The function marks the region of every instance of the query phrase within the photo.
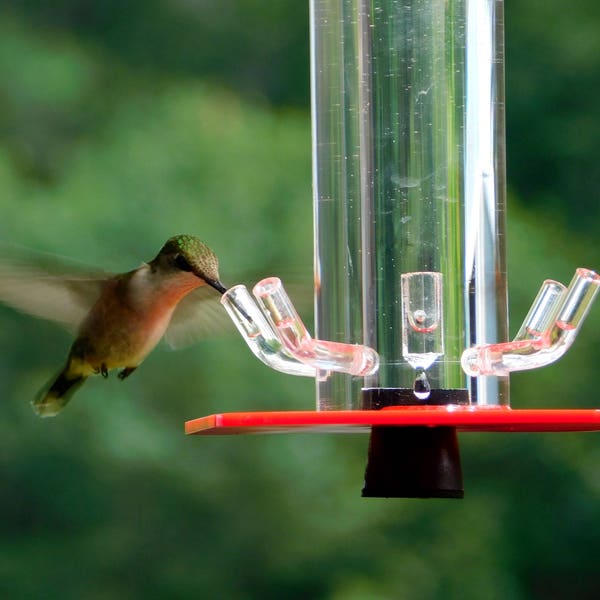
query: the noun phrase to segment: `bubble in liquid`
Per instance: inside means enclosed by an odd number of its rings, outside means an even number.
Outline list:
[[[431,387],[426,374],[425,370],[418,370],[415,378],[413,388],[413,392],[417,399],[422,400],[426,400],[430,395],[431,391]]]
[[[413,315],[414,319],[415,322],[420,325],[424,323],[427,316],[426,312],[423,310],[419,309],[414,311]]]

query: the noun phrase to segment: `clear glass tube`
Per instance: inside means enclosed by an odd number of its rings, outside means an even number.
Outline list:
[[[402,274],[401,280],[402,294],[402,313],[403,317],[402,332],[402,355],[414,370],[426,370],[440,357],[444,355],[442,290],[442,273],[418,272],[414,273]]]
[[[600,288],[600,276],[591,270],[578,268],[568,288],[550,280],[545,281],[516,337],[512,342],[482,345],[467,349],[462,355],[462,366],[466,373],[472,376],[506,375],[511,372],[538,368],[553,363],[563,356],[573,343],[590,308]]]
[[[253,291],[264,313],[283,344],[285,351],[298,360],[318,370],[321,374],[320,379],[325,380],[331,370],[362,377],[376,372],[379,362],[378,354],[369,347],[356,344],[347,344],[316,339],[311,337],[284,289],[281,280],[275,277],[270,277],[257,283]]]
[[[564,301],[567,289],[563,284],[552,280],[545,280],[540,289],[514,340],[514,341],[527,340],[537,340],[548,334],[553,328],[560,309]]]
[[[439,331],[443,351],[428,368],[427,375],[431,388],[450,392],[445,396],[485,404],[508,403],[507,378],[494,376],[472,380],[459,367],[463,349],[474,344],[495,343],[507,341],[507,315],[504,234],[505,217],[502,10],[502,0],[311,0],[311,33],[314,203],[315,211],[316,337],[345,343],[369,345],[380,354],[380,370],[363,380],[339,373],[318,384],[318,408],[361,408],[361,388],[413,390],[418,373],[402,351],[407,327],[401,304],[402,275],[426,272],[440,273],[444,283],[441,293],[443,324]]]
[[[228,289],[221,297],[221,302],[240,333],[253,353],[265,364],[274,369],[292,375],[316,377],[317,373],[315,368],[298,360],[286,353],[284,346],[279,337],[267,320],[245,286],[237,285]]]
[[[590,269],[582,268],[578,268],[569,286],[567,294],[562,307],[557,317],[557,326],[564,330],[577,330],[587,315],[595,298],[600,286],[600,275]]]

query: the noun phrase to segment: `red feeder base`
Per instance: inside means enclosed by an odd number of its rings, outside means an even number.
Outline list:
[[[216,414],[185,422],[185,434],[212,435],[289,432],[332,432],[339,433],[368,432],[372,426],[396,426],[455,427],[458,431],[489,432],[549,432],[572,431],[600,431],[600,409],[513,409],[505,407],[486,407],[446,405],[442,406],[404,407],[392,407],[379,410],[239,412]]]

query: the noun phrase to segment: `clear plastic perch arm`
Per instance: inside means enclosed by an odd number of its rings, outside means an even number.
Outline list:
[[[259,281],[252,291],[259,305],[242,285],[231,287],[222,297],[221,301],[240,332],[255,355],[266,364],[277,370],[296,375],[302,375],[323,378],[331,371],[343,372],[356,376],[366,376],[375,373],[379,364],[378,354],[367,346],[312,339],[285,291],[280,278],[272,277]]]
[[[318,375],[315,368],[299,361],[288,354],[285,350],[275,331],[268,322],[253,298],[244,285],[237,285],[230,288],[222,295],[221,302],[240,333],[255,356],[268,366],[274,369],[288,374],[314,377]]]
[[[588,269],[578,268],[568,288],[556,281],[546,280],[543,284],[518,333],[512,342],[480,345],[466,350],[462,356],[461,363],[464,370],[469,376],[502,376],[514,371],[533,369],[544,366],[554,362],[564,355],[574,341],[600,287],[600,275]]]

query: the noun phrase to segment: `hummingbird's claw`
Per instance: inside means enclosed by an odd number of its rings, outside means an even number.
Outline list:
[[[99,371],[103,378],[107,378],[108,376],[108,371],[107,367],[105,363],[102,363]]]
[[[121,380],[123,380],[133,373],[136,369],[138,367],[127,367],[123,369],[123,370],[119,372],[118,377]]]

